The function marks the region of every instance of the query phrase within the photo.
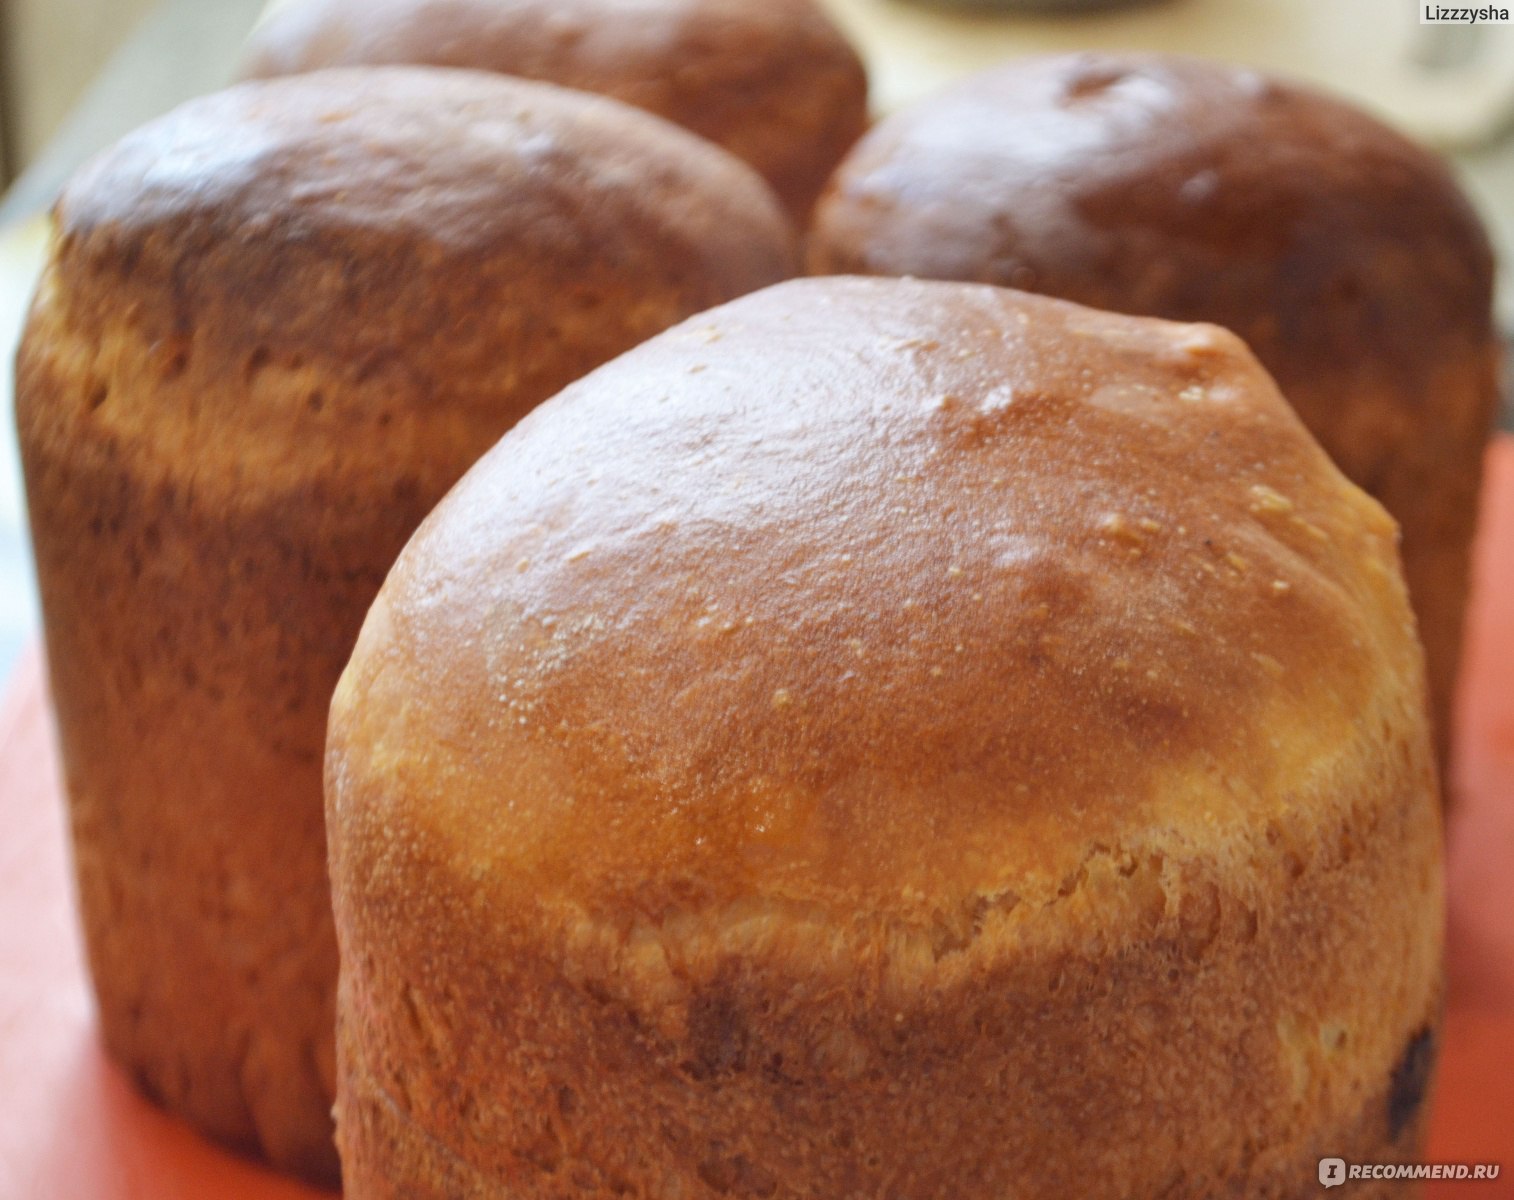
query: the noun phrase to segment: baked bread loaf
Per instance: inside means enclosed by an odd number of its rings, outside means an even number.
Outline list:
[[[330,1122],[336,961],[325,869],[320,769],[329,699],[374,594],[410,532],[465,468],[532,406],[584,372],[684,316],[788,274],[795,264],[786,223],[769,191],[747,167],[711,145],[610,100],[487,75],[413,68],[325,73],[239,88],[192,103],[121,142],[77,176],[56,208],[57,239],[19,354],[18,415],[88,946],[107,1047],[146,1091],[214,1136],[317,1179],[337,1174]]]
[[[755,167],[769,181],[795,220],[804,222],[827,177],[867,124],[867,79],[859,55],[812,0],[436,0],[275,0],[250,36],[242,72],[260,78],[340,65],[415,63],[491,70],[605,94],[643,108],[717,142]]]
[[[1497,350],[1492,323],[1493,260],[1484,229],[1443,164],[1432,155],[1344,102],[1226,66],[1163,56],[1082,54],[1031,59],[981,74],[879,124],[841,166],[817,215],[811,242],[811,270],[978,280],[1040,292],[1115,311],[1220,323],[1245,339],[1319,441],[1348,476],[1382,502],[1401,525],[1403,565],[1427,653],[1430,694],[1443,763],[1449,742],[1482,458],[1496,406]]]
[[[1125,317],[979,285],[830,278],[784,284],[694,318],[602,368],[538,409],[471,470],[410,542],[376,600],[334,700],[326,772],[332,879],[341,952],[338,1130],[350,1200],[563,1196],[925,1198],[1315,1196],[1320,1155],[1390,1162],[1415,1152],[1439,1006],[1442,902],[1438,812],[1421,663],[1387,515],[1334,469],[1239,340],[1224,330]]]

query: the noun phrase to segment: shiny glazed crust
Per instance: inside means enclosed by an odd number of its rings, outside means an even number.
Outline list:
[[[984,286],[831,278],[784,284],[694,318],[593,373],[533,413],[462,480],[407,547],[376,601],[334,700],[326,769],[332,878],[340,949],[338,1134],[353,1200],[399,1197],[1165,1197],[1314,1195],[1320,1154],[1392,1159],[1415,1150],[1440,998],[1440,839],[1420,659],[1386,514],[1331,466],[1239,340],[1220,329],[1122,317]]]
[[[785,276],[794,266],[788,229],[768,191],[748,168],[708,144],[610,101],[480,74],[392,68],[253,84],[195,102],[132,136],[82,172],[59,202],[55,248],[18,359],[18,415],[90,957],[107,1045],[146,1090],[214,1136],[318,1180],[337,1176],[330,1124],[336,960],[325,872],[320,770],[328,701],[368,605],[409,533],[456,478],[529,408],[587,370],[693,311]]]
[[[1306,424],[1347,475],[1383,503],[1402,527],[1404,568],[1427,650],[1430,689],[1441,751],[1448,748],[1482,457],[1496,403],[1496,345],[1491,325],[1493,262],[1485,232],[1444,165],[1425,150],[1344,103],[1235,68],[1174,58],[1085,54],[1030,59],[981,74],[878,124],[843,162],[816,214],[809,247],[812,272],[887,274],[981,281],[1022,288],[1120,312],[1218,323],[1240,334],[1275,378]]]
[[[860,57],[812,0],[458,0],[297,0],[274,4],[250,36],[242,69],[247,76],[264,77],[345,65],[412,63],[490,70],[605,94],[653,112],[724,146],[763,174],[796,220],[805,220],[828,175],[867,124],[867,80]]]

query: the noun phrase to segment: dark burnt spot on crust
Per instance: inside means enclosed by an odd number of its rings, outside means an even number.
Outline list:
[[[1391,1074],[1388,1096],[1388,1123],[1390,1140],[1396,1142],[1406,1129],[1410,1127],[1425,1098],[1433,1071],[1436,1055],[1435,1035],[1431,1028],[1425,1026],[1410,1039]]]
[[[720,1194],[746,1197],[767,1198],[777,1191],[777,1180],[769,1171],[745,1155],[738,1154],[728,1159],[712,1157],[701,1163],[698,1174],[704,1183]]]
[[[691,1004],[688,1018],[690,1057],[684,1068],[692,1078],[700,1080],[714,1079],[742,1069],[747,1061],[748,1037],[747,1025],[733,998],[725,989],[718,989],[697,999]]]
[[[1068,103],[1090,98],[1102,94],[1120,83],[1130,73],[1122,64],[1104,62],[1091,62],[1084,67],[1071,73],[1066,83],[1065,98]]]

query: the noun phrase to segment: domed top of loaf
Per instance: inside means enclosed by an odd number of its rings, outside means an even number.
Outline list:
[[[497,896],[657,920],[691,908],[760,902],[955,925],[987,903],[1054,901],[1150,856],[1202,857],[1224,873],[1285,852],[1274,844],[1416,789],[1432,797],[1420,657],[1396,562],[1394,524],[1330,464],[1239,340],[1223,330],[1114,315],[982,285],[823,278],[781,284],[691,319],[591,374],[531,414],[466,476],[416,534],[375,603],[335,701],[328,757],[328,810],[339,844],[435,859]]]

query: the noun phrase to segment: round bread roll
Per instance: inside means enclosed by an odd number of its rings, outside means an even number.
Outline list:
[[[251,35],[244,55],[243,74],[260,78],[340,65],[415,63],[496,71],[608,95],[643,108],[717,142],[755,167],[773,187],[794,219],[804,222],[828,176],[867,124],[867,79],[858,54],[812,0],[540,0],[275,0]]]
[[[786,221],[760,179],[720,149],[610,100],[487,75],[414,68],[326,73],[242,87],[194,102],[122,141],[73,180],[56,209],[57,239],[19,354],[18,414],[89,953],[107,1047],[147,1092],[215,1137],[315,1178],[336,1178],[330,1118],[336,960],[325,868],[320,771],[328,702],[370,602],[409,533],[461,473],[528,409],[589,369],[691,313],[787,275],[795,265]]]
[[[1391,1162],[1415,1153],[1439,1007],[1442,906],[1439,825],[1421,662],[1387,515],[1330,464],[1241,342],[1225,330],[1112,315],[984,286],[830,278],[784,284],[692,319],[574,384],[503,438],[427,520],[380,591],[334,699],[327,760],[327,828],[340,944],[338,1131],[350,1200],[631,1195],[653,1197],[1313,1197],[1319,1156]]]
[[[1404,568],[1426,650],[1431,704],[1443,759],[1448,749],[1482,461],[1497,401],[1497,346],[1492,323],[1493,260],[1485,231],[1443,164],[1428,152],[1343,102],[1230,67],[1176,58],[1082,54],[1025,60],[979,75],[879,124],[843,163],[818,211],[810,245],[812,270],[985,281],[1036,291],[1119,312],[1220,323],[1245,338],[1305,422],[1346,474],[1382,502],[1402,527]]]

